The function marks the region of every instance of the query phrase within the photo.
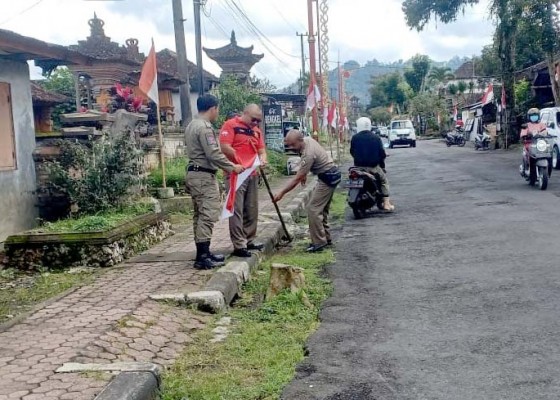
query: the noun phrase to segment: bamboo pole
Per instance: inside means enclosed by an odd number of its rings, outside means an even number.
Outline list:
[[[159,101],[156,103],[157,109],[157,114],[158,132],[160,148],[160,164],[162,171],[162,182],[163,188],[166,188],[166,181],[165,158],[165,153],[163,137],[162,131],[160,110]]]

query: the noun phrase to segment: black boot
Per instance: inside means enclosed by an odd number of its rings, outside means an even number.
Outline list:
[[[201,243],[196,243],[197,251],[197,256],[194,265],[195,269],[203,270],[207,270],[219,267],[224,265],[224,263],[215,261],[211,258],[209,248],[210,242],[203,242]]]
[[[208,253],[211,259],[215,262],[220,263],[224,263],[225,261],[225,256],[221,254],[215,254],[210,251],[210,249],[208,249]],[[210,244],[209,245],[210,247]]]

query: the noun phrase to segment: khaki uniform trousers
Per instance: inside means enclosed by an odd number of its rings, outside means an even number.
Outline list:
[[[310,233],[312,244],[317,245],[323,245],[331,240],[330,231],[330,227],[328,221],[329,210],[336,187],[330,187],[321,181],[319,179],[307,208]]]
[[[380,187],[380,191],[383,197],[390,197],[389,186],[388,179],[387,181],[386,175],[382,168],[379,166],[373,168],[369,167],[365,168],[366,171],[374,176]]]
[[[193,224],[195,243],[202,243],[211,241],[214,225],[219,219],[221,208],[219,189],[217,180],[215,175],[206,172],[188,171],[186,178],[186,186],[187,192],[191,195],[194,209]]]
[[[258,176],[256,175],[248,178],[239,188],[236,194],[234,209],[234,215],[229,218],[229,228],[231,241],[235,249],[240,249],[247,248],[248,243],[252,243],[257,234],[258,216],[259,209],[258,204]],[[226,182],[226,190],[229,191],[229,178]]]

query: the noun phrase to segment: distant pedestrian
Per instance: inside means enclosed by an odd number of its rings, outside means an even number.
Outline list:
[[[321,251],[327,246],[332,244],[328,219],[329,210],[335,190],[341,180],[341,175],[340,171],[326,151],[318,142],[309,137],[304,137],[303,133],[297,130],[290,130],[285,139],[285,147],[295,150],[301,154],[300,168],[295,177],[274,198],[274,202],[278,202],[299,184],[305,185],[309,171],[318,176],[318,183],[314,190],[309,204],[307,208],[310,233],[312,243],[307,249],[308,253]]]
[[[220,149],[217,135],[211,124],[217,120],[219,107],[217,98],[208,94],[198,98],[197,102],[198,116],[186,127],[185,139],[187,155],[189,162],[187,167],[186,184],[187,191],[191,195],[194,209],[193,226],[197,252],[194,266],[198,269],[211,269],[223,265],[225,256],[211,253],[210,246],[214,224],[218,221],[220,210],[220,197],[216,174],[219,168],[229,172],[241,173],[244,169],[242,166],[229,161]]]
[[[267,162],[267,156],[265,148],[264,136],[258,125],[262,122],[262,112],[259,106],[255,104],[250,104],[244,110],[241,116],[235,117],[226,121],[220,131],[220,143],[222,150],[230,161],[249,167],[257,155],[260,159],[261,165],[265,166]],[[259,251],[263,249],[263,244],[254,241],[257,233],[258,213],[258,172],[255,171],[239,188],[236,192],[233,216],[229,218],[230,237],[234,247],[233,255],[239,257],[251,257],[250,249]],[[229,177],[226,177],[226,189],[229,190]]]

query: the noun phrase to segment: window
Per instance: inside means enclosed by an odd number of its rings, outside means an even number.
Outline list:
[[[393,121],[391,125],[391,129],[413,129],[413,125],[411,121]]]
[[[9,83],[0,82],[0,171],[11,170],[16,169],[15,142],[13,123],[13,118],[10,87]]]

